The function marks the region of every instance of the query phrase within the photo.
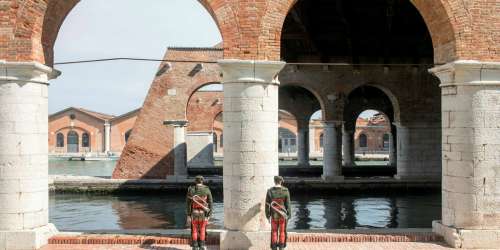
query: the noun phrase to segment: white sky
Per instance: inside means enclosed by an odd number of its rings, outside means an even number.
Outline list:
[[[213,46],[222,40],[216,24],[206,10],[195,0],[86,0],[80,2],[67,17],[61,28],[55,47],[55,62],[113,57],[121,57],[162,58],[168,46],[201,46],[206,47]],[[63,73],[58,79],[51,81],[49,104],[49,112],[53,113],[71,106],[80,107],[116,115],[125,113],[141,106],[157,69],[159,63],[114,61],[114,62],[54,66]]]
[[[359,117],[364,118],[370,118],[374,116],[375,114],[379,113],[379,111],[373,110],[367,110],[363,112],[359,115]],[[315,120],[321,119],[321,110],[320,110],[316,112],[311,116],[311,119],[317,119]]]

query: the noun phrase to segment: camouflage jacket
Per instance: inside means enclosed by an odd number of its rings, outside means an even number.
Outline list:
[[[286,209],[286,213],[287,217],[286,219],[290,219],[291,217],[292,209],[291,211],[290,197],[289,190],[285,187],[280,186],[276,186],[269,189],[268,189],[266,197],[266,204],[265,208],[266,217],[269,218],[272,216],[275,219],[282,217],[276,210],[271,207],[271,205],[274,201],[279,204],[279,206]]]

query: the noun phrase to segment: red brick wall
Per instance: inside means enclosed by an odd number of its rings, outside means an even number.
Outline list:
[[[168,70],[164,71],[166,63],[161,63],[158,73],[151,86],[133,129],[132,134],[124,149],[113,174],[113,178],[133,179],[142,178],[164,178],[173,173],[173,128],[162,125],[165,120],[186,120],[186,109],[189,99],[200,87],[210,83],[220,82],[220,70],[216,64],[204,64],[201,70],[194,75],[190,76],[197,63],[171,63]],[[207,50],[194,50],[170,49],[165,56],[166,59],[187,60],[216,60],[222,58],[222,51],[213,49]]]
[[[491,61],[498,61],[500,57],[500,11],[498,5],[498,0],[411,0],[423,17],[431,34],[435,51],[435,62],[440,63],[458,59],[471,59]],[[213,17],[219,28],[224,41],[224,57],[229,58],[279,60],[281,30],[286,15],[296,0],[273,0],[251,1],[216,0],[199,0]],[[53,56],[53,47],[60,27],[66,16],[78,2],[78,0],[5,0],[0,3],[0,19],[3,27],[0,33],[0,59],[11,61],[37,61],[51,65]]]
[[[223,92],[219,91],[198,91],[192,95],[188,103],[187,112],[187,120],[190,121],[188,125],[187,130],[191,132],[202,132],[212,131],[214,126],[214,122],[217,115],[222,112],[223,106]]]

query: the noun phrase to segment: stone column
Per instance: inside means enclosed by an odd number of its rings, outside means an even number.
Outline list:
[[[33,62],[10,62],[0,61],[0,249],[37,249],[45,245],[50,237],[58,232],[53,225],[48,223],[48,81],[58,76],[59,72],[39,63]]]
[[[432,123],[410,123],[409,122],[396,124],[398,133],[397,140],[397,173],[395,176],[396,179],[422,179],[439,181],[441,175],[441,145],[440,141],[441,135],[441,130],[438,124]]]
[[[189,121],[183,120],[168,120],[163,123],[169,126],[173,126],[174,130],[174,176],[167,176],[167,179],[171,180],[186,179],[188,174],[187,167],[187,157],[186,136],[186,132],[185,132],[188,122]]]
[[[303,120],[299,120],[298,123],[298,143],[297,141],[298,150],[297,154],[298,158],[298,166],[307,167],[309,166],[309,134],[309,121]]]
[[[342,171],[342,144],[341,146],[342,138],[342,122],[336,121],[323,121],[324,128],[323,137],[324,141],[323,154],[323,173],[322,178],[327,181],[343,180]]]
[[[219,64],[223,72],[224,104],[223,108],[224,132],[225,138],[223,166],[224,226],[227,231],[221,235],[221,249],[264,249],[269,247],[269,233],[270,227],[264,214],[266,190],[273,185],[273,176],[278,175],[278,83],[276,76],[284,66],[285,62],[238,60],[221,60]]]
[[[396,142],[394,134],[395,133],[395,129],[393,129],[389,135],[389,165],[392,166],[396,166],[397,164],[397,157]]]
[[[443,166],[442,185],[442,221],[433,221],[433,230],[444,237],[446,241],[454,247],[469,248],[497,248],[500,244],[500,138],[500,62],[457,61],[429,70],[441,80],[442,96],[442,162]]]
[[[348,131],[344,128],[343,132],[342,143],[343,154],[344,164],[346,166],[353,166],[355,165],[354,146],[354,131]]]
[[[110,125],[109,121],[106,121],[104,125],[105,129],[105,152],[106,154],[110,153],[111,143],[111,139],[110,135],[111,131],[111,123]]]
[[[309,152],[310,156],[312,154],[315,158],[317,150],[315,144],[316,127],[312,126],[309,129]]]

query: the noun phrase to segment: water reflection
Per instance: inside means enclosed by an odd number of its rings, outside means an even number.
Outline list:
[[[430,228],[432,220],[440,219],[441,207],[440,194],[379,196],[373,195],[309,195],[292,195],[292,202],[293,216],[288,225],[289,229],[342,229],[365,228]],[[60,229],[66,231],[101,230],[142,229],[180,229],[185,228],[185,197],[180,194],[150,195],[137,195],[103,196],[76,194],[50,194],[50,220]],[[221,195],[216,194],[211,228],[223,228],[223,207]]]

